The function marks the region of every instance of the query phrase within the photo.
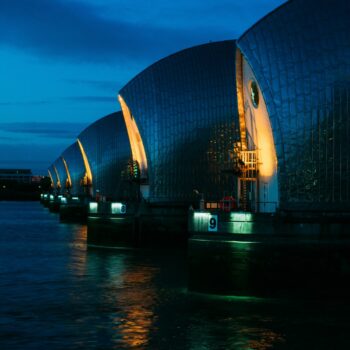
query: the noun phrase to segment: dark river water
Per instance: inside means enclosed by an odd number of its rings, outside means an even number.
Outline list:
[[[187,290],[186,253],[163,250],[109,250],[86,247],[86,226],[59,223],[58,216],[50,213],[37,202],[0,202],[0,349],[196,349],[346,349],[350,347],[350,303],[340,300],[263,299],[243,297],[223,297],[192,293]]]

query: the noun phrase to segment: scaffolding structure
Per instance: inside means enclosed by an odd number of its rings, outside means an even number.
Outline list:
[[[236,145],[233,151],[230,151],[230,160],[233,164],[234,173],[236,173],[238,177],[238,192],[239,196],[238,201],[240,207],[245,211],[256,211],[256,204],[258,201],[258,173],[259,163],[258,150],[240,150],[238,145]],[[250,197],[248,192],[254,191],[254,200]],[[253,186],[250,184],[254,184]]]

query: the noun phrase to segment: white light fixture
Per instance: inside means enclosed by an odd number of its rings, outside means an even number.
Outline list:
[[[125,214],[126,212],[126,205],[122,203],[111,203],[111,213],[114,214]]]
[[[89,213],[96,214],[98,213],[98,203],[96,202],[90,202],[89,205]]]

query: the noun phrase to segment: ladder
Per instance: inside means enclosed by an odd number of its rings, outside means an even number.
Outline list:
[[[248,193],[248,183],[257,182],[258,174],[258,150],[244,150],[240,149],[239,144],[233,149],[234,150],[229,152],[230,161],[234,172],[238,177],[239,186],[240,190],[239,197],[240,195],[240,204],[243,210],[247,211],[249,202]]]

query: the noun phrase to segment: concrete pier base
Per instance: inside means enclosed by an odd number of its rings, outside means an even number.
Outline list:
[[[56,199],[52,201],[49,201],[47,206],[50,212],[55,213],[59,213],[60,211],[60,204],[61,204],[59,200],[57,199]]]
[[[66,204],[62,204],[61,203],[59,212],[60,214],[60,220],[64,222],[71,222],[86,223],[87,219],[88,211],[88,204],[86,203],[68,203]]]
[[[42,205],[47,208],[49,207],[49,202],[50,201],[46,200],[42,202]]]
[[[42,205],[45,207],[48,207],[50,202],[51,201],[47,198],[43,199],[40,200]]]
[[[87,236],[87,243],[91,245],[108,246],[133,247],[137,245],[137,238],[135,235],[133,227],[133,217],[131,216],[116,217],[98,216],[89,216],[87,222],[88,231]]]
[[[230,295],[259,296],[308,296],[313,297],[336,296],[348,296],[350,292],[349,282],[350,276],[350,225],[345,216],[332,220],[320,217],[318,222],[314,220],[303,220],[301,216],[296,220],[290,220],[285,217],[264,217],[259,220],[259,216],[254,218],[250,227],[255,227],[249,233],[225,232],[220,231],[214,232],[192,231],[189,241],[188,253],[189,271],[189,288],[194,291]],[[218,227],[242,227],[238,221],[237,225],[226,223]]]
[[[186,247],[188,239],[187,216],[187,210],[183,208],[173,207],[149,206],[141,211],[135,218],[135,227],[138,231],[138,245],[141,247],[150,247],[165,246],[169,248],[174,247]]]
[[[128,212],[125,214],[113,215],[106,212],[102,212],[95,214],[90,214],[88,218],[88,243],[92,245],[123,246],[136,247],[155,247],[159,246],[176,247],[185,247],[188,241],[187,218],[187,212],[184,208],[158,207],[143,204],[139,206],[128,206]]]

